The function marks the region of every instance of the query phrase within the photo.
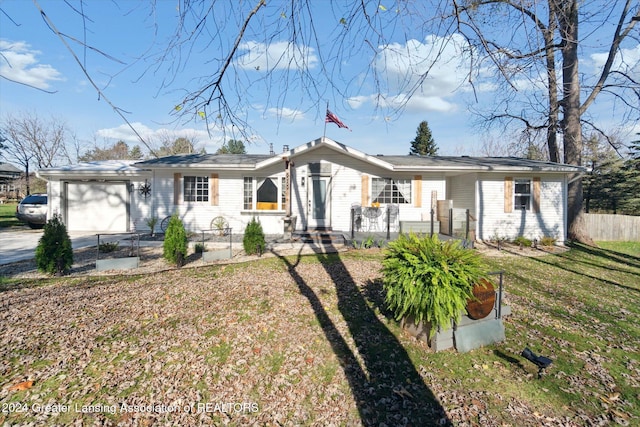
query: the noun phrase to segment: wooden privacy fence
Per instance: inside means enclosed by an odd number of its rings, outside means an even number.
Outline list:
[[[588,233],[592,239],[596,240],[611,241],[640,241],[640,216],[634,216],[607,214],[584,214],[585,219],[585,223]]]

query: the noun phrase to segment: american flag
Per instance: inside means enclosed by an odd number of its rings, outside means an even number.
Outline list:
[[[334,123],[340,128],[344,128],[349,129],[338,117],[329,110],[327,108],[326,114],[325,123]]]

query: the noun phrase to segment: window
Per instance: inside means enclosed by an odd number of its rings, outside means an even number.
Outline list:
[[[285,178],[279,178],[261,177],[257,178],[249,177],[244,177],[244,199],[243,208],[246,210],[274,210],[283,209],[285,204],[284,198],[287,196],[284,193]]]
[[[372,178],[372,198],[374,203],[389,204],[407,204],[411,203],[411,180],[409,179]]]
[[[209,202],[209,184],[207,176],[184,176],[184,185],[183,198],[185,202]]]
[[[256,208],[259,210],[278,210],[278,191],[277,180],[270,178],[258,178],[258,184],[256,194]]]
[[[514,208],[517,210],[531,210],[531,179],[515,179],[514,194]]]
[[[244,186],[243,209],[248,210],[253,209],[253,177],[244,177]]]

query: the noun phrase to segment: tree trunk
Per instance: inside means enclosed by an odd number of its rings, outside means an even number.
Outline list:
[[[555,57],[554,34],[557,27],[556,9],[553,1],[549,1],[549,23],[547,28],[543,32],[545,43],[545,55],[547,72],[549,105],[547,136],[547,144],[549,155],[550,162],[560,163],[560,158],[557,140],[559,116],[559,107]]]
[[[559,20],[560,33],[564,42],[562,53],[563,65],[562,70],[563,80],[563,128],[564,160],[566,164],[582,166],[582,154],[583,148],[580,115],[580,86],[578,70],[578,7],[577,0],[562,2],[561,11],[558,16]],[[583,243],[593,245],[594,243],[586,231],[583,214],[583,188],[582,181],[576,173],[569,177],[568,192],[568,238]]]
[[[30,195],[30,176],[29,165],[28,160],[25,165],[25,169],[26,175],[25,174],[26,188],[26,196]]]

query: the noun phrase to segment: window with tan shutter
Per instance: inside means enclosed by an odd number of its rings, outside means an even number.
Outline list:
[[[504,212],[509,213],[513,212],[513,177],[505,177],[504,182]]]

